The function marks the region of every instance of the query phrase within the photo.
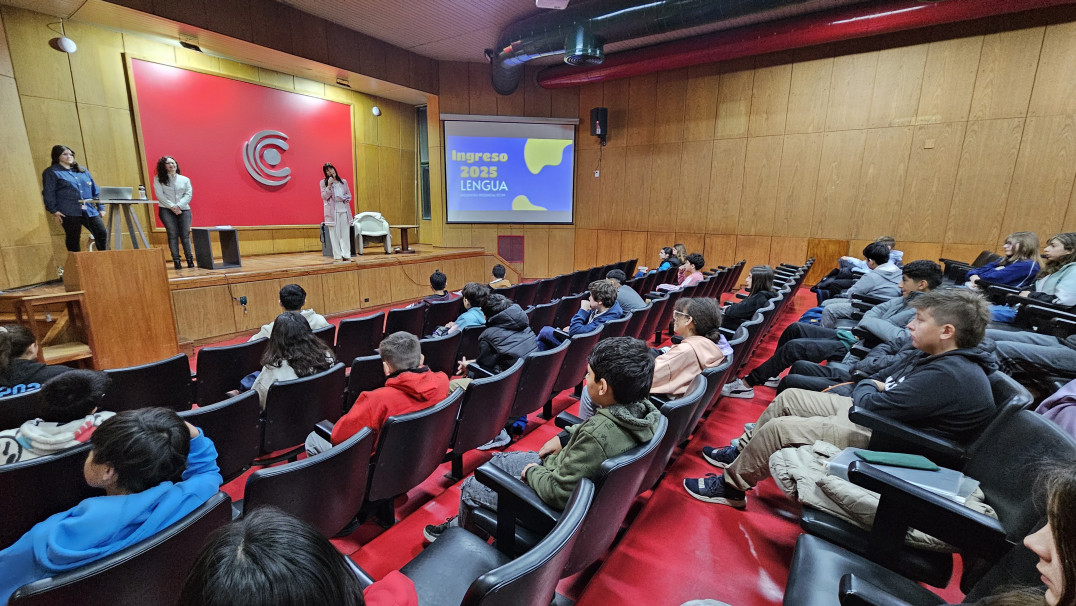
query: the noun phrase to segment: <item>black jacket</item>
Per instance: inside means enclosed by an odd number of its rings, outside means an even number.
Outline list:
[[[879,380],[885,375],[886,390],[880,392],[871,380],[860,381],[851,392],[856,407],[871,410],[931,434],[963,443],[968,443],[977,437],[996,413],[991,386],[986,374],[997,368],[993,353],[980,347],[975,349],[958,349],[931,357],[921,352],[899,356],[897,364],[874,376]]]
[[[767,305],[770,299],[776,296],[776,293],[772,291],[760,291],[750,295],[743,300],[739,302],[728,305],[723,312],[722,323],[722,327],[734,331],[744,322],[751,319],[756,312]]]
[[[20,358],[11,359],[6,372],[0,374],[0,397],[15,395],[28,391],[39,389],[42,384],[49,379],[72,369],[64,365],[49,366],[35,360],[28,360]]]
[[[479,335],[479,353],[476,361],[479,366],[494,373],[499,373],[507,369],[518,359],[537,349],[536,336],[529,326],[529,319],[519,305],[514,304],[503,311],[488,319],[486,323],[487,328]]]

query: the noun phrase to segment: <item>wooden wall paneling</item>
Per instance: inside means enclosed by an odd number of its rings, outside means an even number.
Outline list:
[[[620,250],[621,260],[637,259],[637,265],[649,266],[650,261],[647,260],[655,257],[654,253],[650,251],[647,245],[648,234],[644,231],[621,231],[621,237]]]
[[[26,133],[29,143],[34,165],[38,173],[38,182],[34,187],[40,187],[40,172],[51,164],[51,147],[59,142],[71,148],[76,153],[76,160],[86,164],[85,152],[82,139],[77,107],[73,102],[36,97],[22,96],[20,98]]]
[[[5,259],[6,254],[4,248],[0,246],[0,289],[6,289],[18,285],[18,282],[13,281],[11,276],[8,275]]]
[[[600,188],[595,227],[606,229],[620,229],[628,227],[620,211],[628,204],[627,197],[630,191],[626,189],[626,158],[628,147],[619,148],[607,148],[604,152],[602,161],[601,178],[598,179]],[[585,173],[582,178],[587,179]]]
[[[398,103],[399,121],[399,127],[400,133],[399,138],[400,142],[399,146],[401,150],[415,151],[418,145],[417,138],[417,113],[415,107],[404,103]]]
[[[394,81],[400,79],[397,75],[388,73],[386,56],[388,44],[372,37],[360,33],[357,38],[361,72],[362,73],[376,79]]]
[[[482,63],[468,63],[468,85],[470,113],[478,115],[497,115],[497,94],[493,89],[490,83],[490,68],[488,64]]]
[[[951,243],[968,243],[993,242],[1004,235],[1000,233],[1001,225],[1023,133],[1024,120],[1020,118],[970,121],[964,139],[953,197],[944,242]]]
[[[808,245],[808,238],[804,237],[780,237],[776,236],[771,238],[769,265],[774,268],[781,263],[801,264],[805,262],[808,257],[807,253]]]
[[[213,9],[205,12],[206,28],[213,31],[235,38],[249,42],[253,41],[253,19],[234,18],[235,15],[245,15],[251,11],[251,0],[214,0]],[[351,31],[332,23],[327,37],[331,37],[335,30]],[[326,61],[344,69],[352,68],[333,62],[330,58],[330,60]],[[334,47],[330,43],[330,48]],[[343,48],[342,44],[339,48]]]
[[[414,87],[410,61],[410,52],[394,45],[384,44],[385,52],[385,65],[386,73],[390,80],[398,84],[408,87]]]
[[[645,225],[650,230],[674,231],[678,214],[681,210],[679,184],[680,177],[681,143],[661,144],[653,146],[649,207],[649,219]]]
[[[356,119],[354,123],[356,143],[378,144],[380,136],[379,132],[381,123],[380,118],[373,115],[372,108],[378,101],[375,97],[352,91],[352,99]]]
[[[275,319],[282,311],[279,305],[279,290],[283,284],[277,279],[253,281],[231,284],[231,297],[238,298],[246,295],[248,303],[246,311],[237,301],[232,301],[232,308],[237,331],[256,330],[262,325]]]
[[[402,105],[383,98],[377,98],[376,102],[382,110],[382,116],[376,117],[377,125],[377,145],[384,147],[401,148],[401,123],[404,118],[401,114]],[[373,112],[368,112],[371,116]]]
[[[305,275],[296,275],[278,279],[280,289],[289,284],[297,284],[306,291],[307,295],[304,308],[311,308],[322,314],[333,313],[328,310],[326,302],[325,291],[325,283],[324,276],[334,275],[332,274],[309,274]],[[279,305],[279,289],[277,300]]]
[[[621,232],[615,230],[603,229],[596,231],[595,238],[596,239],[594,260],[592,261],[591,266],[618,262],[622,259],[621,248]]]
[[[1035,117],[1076,113],[1076,80],[1073,76],[1076,72],[1076,22],[1052,24],[1046,27],[1031,97],[1027,115]],[[18,76],[18,64],[15,70]]]
[[[122,35],[124,47],[124,52],[131,54],[133,56],[170,65],[175,65],[175,47],[134,34],[124,33]]]
[[[59,233],[63,232],[44,211],[39,186],[38,168],[34,163],[14,78],[0,78],[0,105],[6,109],[0,113],[0,186],[4,191],[4,200],[0,207],[0,224],[6,226],[0,232],[0,247],[50,243],[50,223]]]
[[[755,137],[784,134],[791,82],[792,65],[787,63],[776,65],[756,68],[754,73],[749,128],[749,136]]]
[[[854,239],[848,241],[848,249],[846,255],[861,259],[864,259],[862,252],[865,247],[873,241],[873,239]],[[898,249],[903,249],[905,242],[898,242]]]
[[[578,115],[580,122],[577,128],[578,135],[577,144],[580,151],[589,149],[596,150],[601,146],[598,138],[590,136],[589,122],[590,112],[592,108],[604,106],[604,84],[599,82],[578,87],[578,96],[577,113],[572,115]],[[610,125],[611,129],[624,127],[622,121],[620,125]]]
[[[524,105],[523,110],[523,115],[535,117],[548,117],[552,115],[552,92],[538,85],[536,77],[540,67],[532,65],[526,65],[524,69],[523,90]],[[571,116],[576,112],[574,107]]]
[[[749,133],[751,102],[754,74],[750,60],[744,60],[722,65],[718,89],[718,101],[714,134],[714,139],[745,137]]]
[[[983,40],[982,35],[934,42],[930,43],[923,78],[923,92],[920,100],[916,122],[920,124],[968,119]]]
[[[712,161],[710,175],[709,202],[706,212],[706,232],[717,234],[733,234],[737,232],[743,186],[746,160],[747,138],[735,139],[715,140],[713,146]]]
[[[121,53],[125,50],[121,33],[71,21],[65,29],[72,38],[79,41],[79,51],[70,55],[71,77],[78,102],[127,109],[129,106],[126,81]]]
[[[814,257],[815,261],[805,280],[806,284],[815,284],[832,269],[837,266],[838,259],[848,253],[848,240],[813,238],[808,238],[807,257]]]
[[[4,6],[2,12],[10,51],[12,66],[21,97],[27,96],[68,101],[75,101],[70,69],[69,55],[55,51],[48,44],[48,40],[57,36],[47,25],[58,20],[54,17],[17,8]]]
[[[297,229],[281,229],[275,230],[272,238],[274,254],[296,252],[303,251],[305,246],[305,237],[304,230],[296,228]]]
[[[549,239],[550,228],[546,226],[526,226],[524,230],[524,276],[528,278],[543,278],[549,276],[549,258],[550,254]]]
[[[851,230],[851,223],[857,192],[857,185],[866,138],[866,131],[853,130],[849,131],[827,132],[824,137],[820,161],[814,216],[811,232],[815,237],[836,239],[847,235]]]
[[[689,67],[688,74],[685,104],[684,129],[684,140],[705,140],[712,139],[715,133],[720,75],[717,63]]]
[[[969,116],[970,120],[980,120],[1026,116],[1043,42],[1045,26],[986,35],[983,42]]]
[[[746,260],[745,268],[748,269],[755,265],[769,264],[771,236],[745,235],[736,235],[736,249],[735,258]],[[741,282],[746,276],[746,271],[741,276]]]
[[[439,88],[438,101],[440,113],[454,113],[465,114],[469,113],[469,67],[467,63],[460,62],[440,61],[439,66]]]
[[[10,50],[3,24],[3,16],[0,12],[0,76],[5,76],[10,78],[14,78],[14,71],[11,62]]]
[[[273,254],[274,250],[274,238],[276,230],[243,230],[238,232],[240,243],[241,256],[247,256]],[[164,245],[167,245],[165,240]]]
[[[940,242],[922,242],[898,241],[898,249],[904,251],[904,263],[920,259],[929,260],[936,260],[941,257],[942,245]]]
[[[525,115],[525,87],[520,84],[512,95],[496,95],[496,114],[503,116],[521,116]]]
[[[1000,231],[1005,234],[1017,231],[1035,231],[1044,245],[1046,239],[1059,231],[1064,219],[1061,211],[1069,202],[1076,170],[1076,119],[1072,116],[1031,117],[1026,120],[1021,145]]]
[[[153,8],[152,12],[167,19],[199,28],[207,27],[207,13],[205,0],[185,0],[181,1],[167,0],[153,0],[152,4]]]
[[[452,266],[445,262],[440,262],[435,266],[429,263],[424,263],[401,265],[397,265],[390,268],[388,285],[392,302],[403,302],[430,294],[429,276],[437,268],[448,274],[451,281]]]
[[[627,140],[632,145],[643,145],[656,142],[655,129],[655,124],[657,101],[657,73],[649,73],[628,79],[628,95],[626,123],[616,125],[620,129],[626,129]]]
[[[551,97],[551,117],[574,117],[578,114],[578,110],[580,106],[579,95],[580,87],[554,89],[550,91]]]
[[[702,233],[676,232],[674,236],[675,243],[683,243],[689,254],[696,253],[702,254],[706,260],[706,270],[712,265],[705,254],[706,246],[706,235]]]
[[[705,224],[702,220],[709,206],[709,192],[711,176],[713,141],[688,141],[683,143],[681,149],[679,178],[680,186],[680,199],[678,205],[679,211],[675,217],[674,223],[676,231],[697,231]]]
[[[657,253],[664,247],[672,247],[675,242],[675,234],[659,231],[647,231],[645,263],[641,260],[639,262],[655,270],[660,264],[660,260]]]
[[[181,67],[214,72],[219,72],[219,59],[203,53],[183,48],[175,48],[176,64]],[[259,78],[262,82],[290,90],[294,89],[293,76],[270,70],[263,70],[259,69]],[[264,80],[262,78],[264,71]]]
[[[574,270],[584,269],[592,267],[598,263],[595,260],[597,256],[597,236],[598,230],[588,229],[576,229],[574,244]]]
[[[705,255],[708,267],[727,266],[737,263],[740,258],[736,256],[736,236],[731,234],[711,234],[707,233],[705,237]],[[652,259],[651,263],[657,264],[656,251],[656,247],[650,254]]]
[[[776,236],[798,236],[803,234],[812,221],[823,139],[822,133],[802,133],[800,134],[786,134],[783,141],[773,228],[772,232]]]
[[[411,87],[431,94],[435,94],[439,91],[437,68],[438,61],[413,53],[409,53],[410,68],[412,77],[412,83]]]
[[[497,237],[499,234],[506,233],[502,226],[496,225],[476,224],[472,226],[472,237],[471,246],[480,247],[484,248],[487,253],[494,254],[497,252]]]
[[[219,64],[220,74],[230,77],[254,81],[258,81],[258,67],[251,65],[225,59],[220,59]],[[350,102],[350,95],[349,93],[343,102]],[[343,90],[336,87],[328,87],[335,90]],[[333,99],[331,100],[341,101],[341,99]]]
[[[739,217],[738,234],[751,235],[771,235],[773,228],[781,161],[783,137],[778,136],[754,137],[748,139],[744,176],[744,182]]]
[[[899,240],[940,242],[944,235],[956,179],[958,164],[966,126],[966,122],[952,122],[916,127],[909,159],[908,174],[897,232],[894,236]]]
[[[807,133],[820,132],[825,129],[831,87],[834,59],[826,58],[793,63],[785,127],[785,133]]]
[[[48,281],[57,277],[56,268],[57,258],[53,253],[51,242],[31,245],[4,247],[2,251],[7,278],[12,285],[18,286]],[[58,257],[62,260],[67,257]]]
[[[292,46],[296,55],[321,63],[329,63],[328,36],[329,22],[323,19],[306,12],[298,11],[297,20],[293,25],[292,32]],[[409,69],[405,61],[401,71],[408,73]]]
[[[596,150],[580,149],[577,156],[576,167],[574,213],[574,221],[577,226],[586,228],[596,226],[599,220],[598,215],[601,193],[601,180],[593,175],[593,171],[599,168],[604,158],[604,150]]]
[[[868,123],[869,127],[881,127],[909,125],[914,123],[919,103],[928,47],[921,44],[883,50],[879,54]]]
[[[831,86],[830,90],[826,124],[826,130],[831,131],[864,128],[868,126],[870,120],[871,102],[877,69],[879,51],[835,57],[833,61]]]
[[[470,246],[470,226],[453,224],[454,225],[445,225],[443,229],[443,246],[450,247],[465,247]]]
[[[400,179],[401,197],[398,211],[401,224],[419,224],[419,214],[417,186],[417,156],[415,150],[400,150]]]
[[[192,341],[237,332],[235,317],[232,306],[239,307],[231,299],[228,285],[173,290],[171,294],[179,339],[186,341]]]
[[[552,276],[571,272],[574,268],[574,254],[576,234],[576,230],[568,227],[550,227],[548,234],[549,241],[548,264],[548,274]]]
[[[863,158],[858,179],[859,184],[853,210],[852,230],[848,236],[871,239],[892,232],[893,226],[909,219],[900,215],[903,190],[907,174],[908,161],[915,127],[908,126],[867,130]]]
[[[294,78],[291,74],[287,74],[264,68],[259,68],[259,81],[265,84],[285,90],[294,90]],[[183,54],[178,51],[186,49],[177,49],[177,62]],[[198,55],[202,55],[200,52]]]
[[[654,134],[656,142],[674,142],[686,140],[686,127],[685,121],[687,101],[687,91],[688,69],[683,69],[657,72],[657,97]],[[711,129],[701,134],[708,139]]]
[[[630,138],[630,130],[629,113],[631,80],[626,79],[606,81],[602,84],[603,92],[601,105],[608,109],[608,129],[607,146],[612,147],[621,147],[627,145]],[[589,119],[589,109],[581,107],[581,111],[585,111]],[[589,136],[589,127],[586,132]]]
[[[142,182],[139,163],[139,159],[131,117],[129,110],[78,103],[77,108],[86,150],[84,160],[92,172],[95,181],[99,186],[108,185],[129,186],[136,187]]]
[[[624,172],[623,201],[618,204],[619,224],[624,229],[646,230],[650,214],[650,193],[652,169],[652,157],[655,152],[655,145],[627,146],[624,164]]]
[[[388,219],[391,224],[399,220],[397,216],[401,198],[400,183],[400,155],[398,150],[392,148],[378,147],[378,169],[379,173],[378,188],[378,196],[381,213]]]
[[[393,301],[391,289],[386,287],[393,281],[395,268],[390,266],[368,269],[358,272],[358,288],[362,308],[384,305]]]

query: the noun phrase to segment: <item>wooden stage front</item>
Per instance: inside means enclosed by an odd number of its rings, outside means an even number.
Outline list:
[[[218,341],[256,330],[280,313],[278,294],[280,287],[296,282],[307,291],[307,306],[324,315],[343,315],[359,312],[363,309],[413,300],[430,293],[428,277],[438,268],[447,275],[449,290],[458,290],[468,281],[488,282],[492,267],[503,260],[481,248],[446,248],[427,245],[414,245],[417,254],[387,254],[370,252],[346,262],[336,262],[318,252],[290,253],[242,258],[242,267],[216,270],[193,269],[167,270],[179,340],[197,345]]]

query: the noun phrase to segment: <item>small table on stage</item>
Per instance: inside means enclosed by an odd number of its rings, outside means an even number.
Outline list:
[[[236,229],[228,227],[213,227],[209,228],[192,228],[191,231],[197,267],[204,269],[220,269],[241,267],[241,261]],[[211,236],[214,232],[218,234],[222,252],[223,262],[215,265],[211,242]]]
[[[136,213],[132,212],[131,206],[138,204],[154,205],[157,201],[136,199],[109,199],[100,201],[106,205],[107,223],[107,231],[109,235],[109,246],[114,250],[123,250],[122,227],[120,220],[121,212],[131,239],[133,249],[146,248],[151,248]]]
[[[391,225],[390,228],[396,228],[401,230],[401,245],[398,254],[414,254],[418,252],[409,247],[409,230],[418,228],[418,225]]]

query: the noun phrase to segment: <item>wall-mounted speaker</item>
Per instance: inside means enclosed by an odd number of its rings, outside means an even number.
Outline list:
[[[606,140],[608,133],[608,109],[604,107],[596,107],[591,109],[590,116],[590,134],[601,138],[602,145],[606,145]]]

